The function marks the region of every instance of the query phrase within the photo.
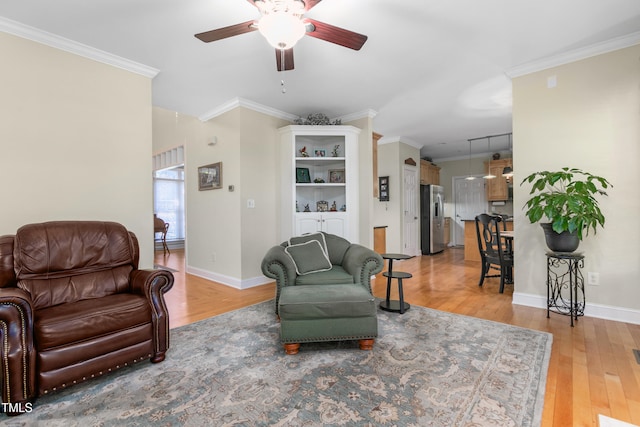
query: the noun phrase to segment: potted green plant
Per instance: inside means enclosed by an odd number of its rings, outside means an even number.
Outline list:
[[[541,224],[545,232],[546,245],[553,251],[560,252],[572,252],[576,250],[580,242],[592,229],[595,235],[598,226],[604,227],[605,218],[600,209],[596,195],[608,195],[604,190],[612,186],[608,180],[576,168],[563,167],[560,171],[550,171],[535,172],[523,179],[520,186],[526,182],[533,183],[530,193],[534,195],[525,204],[526,214],[532,224],[545,218],[550,222]]]

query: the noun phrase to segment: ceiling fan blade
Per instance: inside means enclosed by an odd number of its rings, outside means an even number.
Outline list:
[[[315,27],[312,31],[308,31],[306,35],[317,38],[355,50],[360,50],[368,38],[367,36],[347,30],[321,22],[307,18],[304,21],[311,24]]]
[[[293,70],[294,68],[293,52],[293,48],[284,50],[284,55],[282,49],[275,49],[277,66],[277,71],[282,71]],[[282,63],[284,59],[284,64]]]
[[[195,37],[199,39],[204,42],[211,42],[234,36],[258,30],[254,20],[245,22],[201,33],[195,34]]]
[[[303,2],[305,6],[305,12],[308,11],[320,2],[322,0],[303,0]],[[259,7],[255,4],[256,0],[255,0],[246,0],[254,6],[257,7]]]
[[[322,0],[303,0],[305,4],[305,11],[308,11],[318,4]]]

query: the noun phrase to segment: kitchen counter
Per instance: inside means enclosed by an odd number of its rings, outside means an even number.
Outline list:
[[[477,236],[475,226],[475,219],[467,219],[463,220],[465,224],[464,231],[464,257],[465,261],[481,261],[477,240]],[[505,221],[507,229],[512,232],[514,228],[513,219],[508,219]]]

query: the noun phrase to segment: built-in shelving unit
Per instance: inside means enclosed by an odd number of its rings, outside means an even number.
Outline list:
[[[342,236],[353,242],[357,241],[358,219],[358,177],[357,146],[359,129],[351,126],[287,126],[279,130],[281,135],[282,185],[282,215],[281,230],[283,238],[321,230]]]

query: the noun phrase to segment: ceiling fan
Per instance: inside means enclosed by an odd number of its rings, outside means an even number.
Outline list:
[[[261,12],[261,18],[205,32],[195,34],[195,37],[204,42],[211,42],[254,31],[260,31],[270,44],[276,48],[276,61],[278,71],[292,70],[294,66],[293,57],[293,47],[305,34],[323,40],[359,51],[367,40],[367,36],[311,19],[302,16],[322,0],[247,0]]]

